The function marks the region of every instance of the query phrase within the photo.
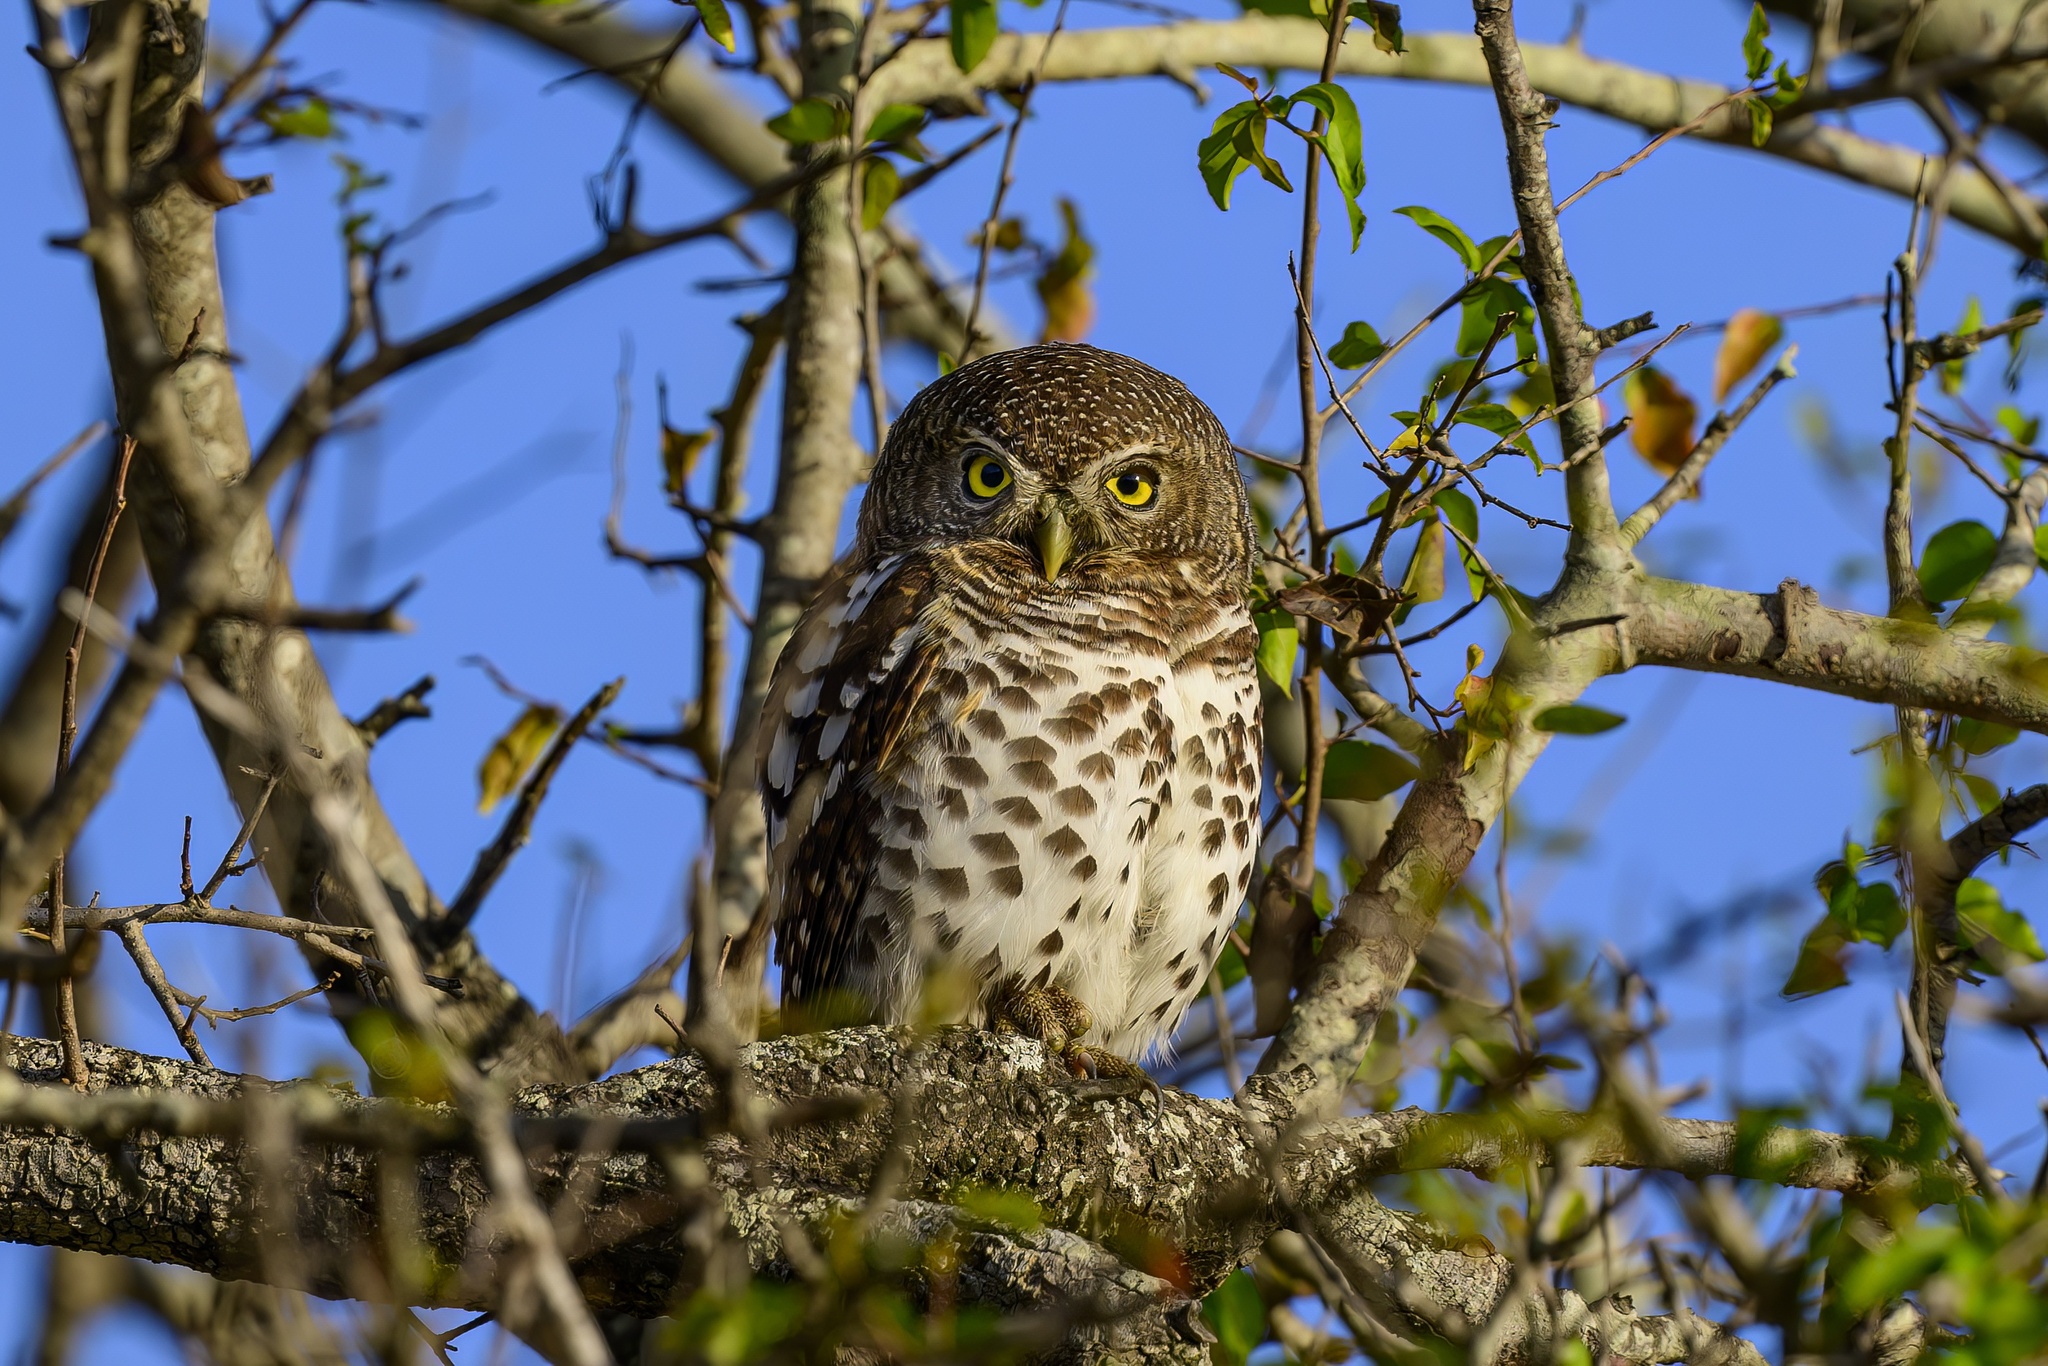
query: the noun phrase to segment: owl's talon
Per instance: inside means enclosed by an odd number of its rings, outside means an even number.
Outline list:
[[[1063,1051],[1062,1058],[1075,1078],[1103,1085],[1110,1093],[1128,1094],[1134,1084],[1150,1092],[1155,1117],[1163,1113],[1164,1091],[1157,1081],[1134,1063],[1118,1054],[1097,1046],[1073,1043]]]
[[[987,1012],[989,1027],[999,1032],[1012,1033],[1039,1040],[1054,1054],[1065,1055],[1073,1046],[1072,1040],[1092,1029],[1092,1015],[1084,1004],[1062,988],[1050,985],[1029,987],[1013,982],[999,988],[990,999]]]

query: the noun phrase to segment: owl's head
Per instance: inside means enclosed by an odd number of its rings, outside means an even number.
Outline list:
[[[858,535],[863,549],[874,556],[976,541],[1005,543],[1023,551],[1049,581],[1080,573],[1099,578],[1126,569],[1180,567],[1220,586],[1241,584],[1254,569],[1255,541],[1247,497],[1226,432],[1211,411],[1179,381],[1128,357],[1084,345],[1054,343],[996,353],[943,376],[913,398],[891,429],[861,510]]]

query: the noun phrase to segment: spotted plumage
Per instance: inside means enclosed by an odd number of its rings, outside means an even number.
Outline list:
[[[1260,721],[1248,600],[1255,541],[1234,456],[1217,419],[1178,382],[1133,360],[1086,346],[1050,345],[1000,353],[945,376],[914,398],[893,428],[866,495],[853,545],[787,643],[766,704],[760,778],[769,822],[770,882],[786,1005],[842,994],[886,1022],[916,1018],[935,967],[968,984],[968,1020],[1017,1022],[1016,993],[1049,992],[1065,1004],[1022,1012],[1057,1034],[1091,1026],[1090,1041],[1124,1058],[1144,1055],[1167,1039],[1215,960],[1249,883],[1258,830]]]

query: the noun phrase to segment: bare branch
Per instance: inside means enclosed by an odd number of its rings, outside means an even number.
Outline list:
[[[480,851],[467,878],[445,913],[430,930],[444,945],[463,935],[514,855],[527,843],[535,816],[564,760],[599,714],[615,700],[626,680],[621,676],[600,688],[563,727],[523,785],[518,798],[493,841]]]
[[[1046,81],[1087,81],[1175,75],[1226,63],[1245,69],[1312,71],[1318,66],[1327,35],[1314,19],[1249,15],[1237,20],[1091,30],[1067,35],[1046,65]],[[1660,131],[1680,127],[1719,107],[1696,135],[1743,150],[1752,146],[1747,112],[1733,106],[1729,88],[1598,59],[1570,45],[1529,44],[1523,49],[1531,86],[1551,97],[1639,128]],[[1762,152],[1909,199],[1915,194],[1923,158],[1916,149],[1870,139],[1809,117],[1779,120]],[[1038,58],[1042,35],[1004,34],[970,75],[958,72],[943,40],[916,40],[879,76],[883,99],[925,103],[940,99],[972,99],[978,91],[1015,88]],[[1382,54],[1369,43],[1345,44],[1338,74],[1478,86],[1491,84],[1478,42],[1465,34],[1407,32],[1404,55]],[[2038,247],[1996,186],[1975,170],[1957,170],[1950,187],[1950,211],[1958,220],[2033,255]]]

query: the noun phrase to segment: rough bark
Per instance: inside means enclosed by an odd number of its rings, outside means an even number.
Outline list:
[[[1238,1104],[1167,1092],[1157,1111],[1145,1092],[1071,1079],[1036,1041],[960,1028],[915,1040],[905,1032],[865,1029],[778,1039],[741,1049],[737,1066],[768,1135],[750,1152],[716,1121],[732,1093],[694,1053],[582,1087],[534,1087],[517,1096],[513,1115],[543,1199],[556,1200],[581,1158],[597,1177],[583,1188],[577,1276],[594,1307],[657,1314],[691,1286],[680,1215],[714,1198],[756,1269],[784,1276],[783,1219],[817,1232],[863,1204],[893,1152],[906,1164],[871,1236],[923,1244],[950,1227],[965,1240],[962,1295],[1001,1309],[1067,1310],[1092,1302],[1117,1321],[1083,1328],[1062,1349],[1074,1359],[1201,1359],[1191,1300],[1258,1249],[1281,1221],[1264,1151],[1297,1099],[1291,1081],[1258,1081]],[[19,1084],[0,1074],[0,1239],[131,1256],[345,1297],[379,1283],[380,1219],[392,1189],[408,1197],[429,1273],[417,1303],[478,1307],[488,1299],[495,1250],[476,1239],[489,1191],[452,1109],[369,1099],[307,1083],[281,1086],[94,1045],[92,1094],[55,1085],[62,1062],[52,1042],[16,1043]],[[1405,1112],[1348,1120],[1304,1132],[1279,1165],[1293,1196],[1361,1286],[1422,1334],[1451,1312],[1480,1323],[1512,1283],[1507,1259],[1444,1236],[1420,1217],[1381,1207],[1366,1188],[1370,1177],[1463,1154],[1469,1167],[1531,1155],[1496,1119]],[[1779,1130],[1746,1148],[1732,1124],[1666,1120],[1662,1137],[1687,1175],[1736,1172],[1831,1188],[1872,1189],[1898,1180],[1868,1143],[1835,1135]],[[1637,1360],[1672,1360],[1675,1323],[1564,1296],[1558,1307],[1566,1330]],[[1641,1166],[1648,1158],[1615,1121],[1532,1115],[1536,1130],[1583,1142],[1581,1161]],[[969,1186],[1029,1195],[1046,1220],[1037,1230],[1007,1228],[963,1216],[951,1203]],[[292,1135],[301,1145],[287,1185],[299,1202],[283,1211],[261,1200],[266,1162],[250,1144],[259,1133]],[[1509,1338],[1504,1361],[1540,1356],[1552,1339],[1537,1321]],[[1171,1266],[1178,1286],[1131,1265],[1132,1257],[1156,1271]],[[405,1163],[401,1180],[378,1172],[385,1160]]]
[[[1813,589],[1787,579],[1775,593],[1751,593],[1646,577],[1618,608],[1628,613],[1624,631],[1632,663],[1664,665],[1771,680],[1886,705],[1915,707],[2002,723],[2037,732],[2048,731],[2048,658],[2034,651],[1976,638],[1971,633],[1825,607]]]
[[[184,357],[171,378],[193,442],[214,478],[225,488],[248,472],[251,448],[232,371],[214,236],[214,207],[174,174],[131,213],[147,304],[165,353]],[[338,707],[310,643],[302,633],[216,617],[202,626],[190,658],[255,714],[317,756],[325,780],[353,803],[357,837],[395,902],[418,920],[438,915],[441,906],[383,809],[367,773],[367,747]],[[465,937],[432,960],[431,971],[464,981],[465,995],[445,1001],[440,1016],[453,1041],[488,1068],[519,1080],[579,1078],[556,1024],[535,1011]],[[206,0],[171,7],[181,41],[175,46],[157,29],[144,41],[131,126],[135,166],[146,184],[173,157],[178,127],[203,92]],[[294,914],[355,924],[351,899],[331,875],[304,788],[288,780],[271,798],[254,844],[267,851],[263,867],[282,905]],[[185,555],[189,513],[150,459],[138,462],[133,499],[145,554],[154,576],[173,574]],[[286,609],[294,602],[287,570],[278,560],[269,521],[260,512],[245,524],[229,555],[228,589],[238,598]],[[201,717],[229,791],[244,814],[253,809],[272,762],[264,747],[209,716]],[[133,428],[131,368],[112,365],[124,425]]]
[[[1237,20],[1104,29],[1064,34],[1045,63],[1045,81],[1074,81],[1163,76],[1187,82],[1219,61],[1247,69],[1316,70],[1327,36],[1314,20],[1250,15]],[[1531,43],[1522,48],[1535,89],[1573,106],[1656,132],[1680,127],[1728,97],[1728,87],[1677,78],[1589,56],[1577,47]],[[1762,152],[1911,200],[1919,183],[1923,158],[1917,149],[1877,141],[1807,117],[1780,121]],[[1042,35],[1004,35],[970,75],[958,72],[943,40],[915,43],[880,74],[877,98],[913,102],[973,98],[978,91],[1015,89],[1041,59]],[[1339,74],[1481,86],[1490,83],[1478,42],[1466,35],[1409,32],[1404,55],[1381,54],[1368,42],[1347,42],[1340,53]],[[1958,168],[1950,180],[1950,216],[2032,254],[2039,245],[1992,181],[1972,168]],[[1738,106],[1711,119],[1694,136],[1736,148],[1751,147],[1747,117]]]
[[[722,785],[710,818],[716,841],[708,922],[698,933],[692,963],[691,1017],[693,1025],[722,1012],[739,1038],[748,1038],[767,945],[758,918],[765,884],[765,820],[753,783],[757,729],[772,672],[784,643],[834,560],[845,503],[867,464],[851,427],[864,350],[859,267],[847,214],[849,169],[842,168],[805,180],[790,210],[797,242],[786,309],[786,338],[781,435],[774,504],[759,535],[762,565],[752,633]],[[805,94],[851,102],[859,5],[855,0],[809,0],[798,12]],[[812,150],[812,156],[840,155],[844,150],[835,142]],[[720,947],[730,941],[736,946],[730,960]]]

